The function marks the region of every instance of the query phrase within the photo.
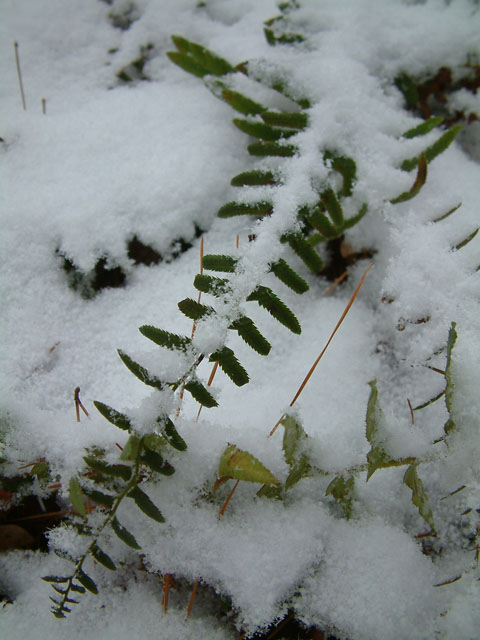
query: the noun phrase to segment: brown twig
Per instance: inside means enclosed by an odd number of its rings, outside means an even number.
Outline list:
[[[348,276],[348,271],[346,271],[343,273],[333,281],[333,282],[322,295],[322,296],[326,296]]]
[[[415,420],[414,411],[413,407],[409,398],[407,398],[407,402],[410,410],[412,426],[413,425],[415,424]]]
[[[197,578],[194,583],[187,610],[186,619],[187,621],[192,611],[192,610],[199,582]]]
[[[20,90],[23,109],[26,110],[26,104],[24,90],[23,86],[22,75],[20,65],[18,49],[18,42],[15,41],[14,44],[15,58],[18,78]]]
[[[164,608],[164,613],[167,613],[169,593],[173,580],[172,574],[168,573],[164,574],[163,586],[162,590],[163,590],[162,600],[161,603]]]
[[[80,422],[80,409],[83,409],[82,410],[87,417],[89,417],[89,413],[88,412],[83,405],[81,401],[79,396],[80,392],[80,387],[76,387],[74,391],[74,398],[76,414],[76,418],[77,422]]]
[[[313,373],[319,362],[325,353],[333,338],[349,311],[355,300],[368,272],[374,263],[370,263],[361,278],[352,296],[330,336],[325,346],[317,358],[304,379],[289,406],[293,406],[305,387]],[[269,436],[273,435],[285,416],[283,413],[282,415],[273,428],[270,433]]]
[[[219,513],[218,520],[222,516],[223,516],[234,493],[240,481],[240,480],[237,479],[235,484],[227,498],[222,507]]]

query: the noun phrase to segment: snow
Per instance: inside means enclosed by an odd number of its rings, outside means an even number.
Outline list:
[[[390,201],[411,188],[416,176],[398,168],[439,138],[439,130],[408,140],[401,135],[422,121],[404,108],[404,98],[392,82],[401,71],[426,79],[444,65],[465,73],[465,61],[479,56],[480,10],[476,1],[304,0],[289,15],[289,30],[305,33],[306,41],[296,46],[268,46],[262,24],[279,13],[271,0],[210,0],[62,1],[3,0],[0,32],[2,121],[0,149],[2,206],[1,262],[2,313],[0,442],[4,477],[17,475],[20,464],[45,458],[61,487],[58,502],[68,508],[68,482],[86,471],[85,449],[104,449],[107,462],[115,463],[128,435],[104,420],[91,403],[97,399],[131,416],[139,436],[152,430],[156,416],[167,411],[189,448],[167,455],[176,473],[141,485],[167,521],[160,525],[138,511],[132,499],[121,502],[117,517],[142,546],[142,559],[106,529],[100,544],[121,568],[114,574],[88,558],[84,568],[99,586],[99,596],[83,595],[66,620],[55,620],[48,607],[52,589],[40,576],[71,572],[71,565],[52,553],[14,550],[0,553],[0,588],[12,601],[1,608],[2,629],[8,638],[157,638],[230,638],[264,629],[293,609],[298,620],[353,640],[424,639],[431,638],[475,640],[480,626],[478,574],[474,551],[479,502],[480,234],[462,249],[456,247],[479,227],[479,123],[469,124],[449,149],[429,163],[427,182],[415,198],[396,205]],[[254,159],[247,153],[247,137],[230,122],[239,115],[167,58],[173,33],[200,43],[235,64],[249,59],[258,79],[283,78],[294,95],[310,97],[309,127],[288,140],[299,149],[294,157]],[[136,329],[147,324],[190,337],[193,323],[177,310],[178,301],[199,296],[192,283],[199,270],[201,232],[206,254],[228,254],[240,259],[231,290],[217,315],[198,322],[192,348],[207,355],[227,342],[247,371],[251,382],[239,388],[219,369],[210,389],[220,407],[201,411],[188,393],[183,400],[145,386],[121,364],[118,348],[163,380],[179,379],[191,365],[191,353],[179,355],[150,343]],[[366,201],[369,213],[345,235],[351,251],[371,253],[349,267],[349,279],[328,292],[331,282],[313,275],[279,238],[295,224],[298,206],[313,202],[327,181],[337,179],[323,161],[325,149],[356,159],[358,177],[352,195],[342,201],[346,217],[354,216]],[[233,481],[212,492],[221,455],[230,442],[258,458],[283,484],[290,471],[282,451],[283,426],[269,439],[269,432],[287,408],[308,435],[304,449],[316,473],[297,482],[281,501],[256,497],[259,485],[241,481],[223,517],[218,516]],[[428,524],[422,519],[403,480],[406,466],[378,469],[366,484],[365,418],[372,379],[377,379],[387,450],[394,459],[419,458],[418,475],[430,500],[438,536],[421,547]],[[106,288],[88,300],[69,285],[62,255],[88,276],[100,259],[126,273],[124,287]],[[302,335],[295,335],[246,297],[258,284],[272,288],[300,320]],[[452,321],[458,334],[451,361],[455,426],[446,444],[441,442],[448,413],[443,398],[411,415],[409,407],[423,405],[445,387],[446,343]],[[273,346],[268,357],[259,356],[227,327],[239,312],[249,316]],[[292,411],[288,405],[332,332],[370,261],[374,263],[354,304]],[[297,109],[294,102],[238,73],[229,82],[271,109]],[[271,200],[275,214],[264,219],[215,217],[220,206],[231,201]],[[356,477],[352,520],[325,490],[335,475],[353,471]],[[282,257],[308,282],[311,290],[299,297],[268,272],[269,263]],[[231,187],[231,177],[252,167],[277,169],[282,183],[273,187]],[[88,544],[69,526],[51,530],[49,543],[78,557]],[[135,264],[128,251],[134,236],[163,257],[156,265]],[[479,95],[462,89],[453,93],[450,108],[480,113]],[[149,46],[142,78],[125,84],[117,76]],[[162,607],[162,576],[171,573],[176,583],[166,615]],[[17,42],[27,105],[22,109],[12,43]],[[90,415],[76,422],[73,395],[77,386]],[[197,578],[202,585],[190,619],[185,621],[190,589]],[[212,366],[206,357],[196,370],[205,385]],[[88,515],[90,525],[101,524],[101,512]],[[219,300],[202,294],[202,303],[219,306]],[[132,21],[120,29],[118,15]],[[39,496],[52,492],[37,485]],[[439,585],[463,574],[456,583]]]

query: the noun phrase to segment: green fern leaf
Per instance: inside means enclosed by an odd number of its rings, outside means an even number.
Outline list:
[[[106,494],[96,490],[86,489],[84,491],[87,496],[97,504],[104,507],[108,509],[112,508],[115,500],[113,496]]]
[[[112,559],[96,545],[92,548],[91,554],[94,559],[108,569],[112,571],[116,571],[116,566]]]
[[[147,385],[158,389],[163,391],[164,384],[161,380],[156,377],[151,375],[147,370],[132,359],[128,355],[122,351],[118,349],[118,353],[122,361],[131,372],[140,380]]]
[[[172,35],[171,38],[177,49],[181,52],[186,53],[190,53],[190,42],[185,38],[181,36],[177,35]]]
[[[79,514],[85,517],[86,511],[85,506],[83,502],[83,493],[81,488],[78,482],[74,476],[72,476],[69,483],[69,499],[75,510]]]
[[[231,324],[229,328],[237,331],[239,335],[249,346],[260,354],[265,356],[269,354],[271,348],[270,344],[257,328],[253,321],[249,318],[245,316],[240,316]]]
[[[206,388],[197,380],[191,380],[185,385],[185,389],[190,392],[194,399],[202,405],[208,408],[211,408],[219,406],[217,402]]]
[[[264,106],[254,101],[240,93],[229,89],[223,89],[222,94],[223,99],[234,109],[245,115],[255,115],[267,110]]]
[[[248,145],[247,149],[250,154],[254,156],[292,157],[297,153],[297,149],[294,145],[281,144],[274,142],[256,142]]]
[[[203,71],[202,76],[208,73],[217,76],[223,76],[233,71],[232,66],[224,59],[202,46],[177,35],[172,35],[172,39],[180,54],[183,55],[183,61],[191,67],[185,68],[181,63],[179,66],[196,75],[200,75],[200,71]],[[179,64],[178,59],[179,54],[171,56],[177,52],[168,52],[170,59],[177,64]],[[190,69],[198,69],[198,74]]]
[[[195,60],[206,69],[211,75],[222,76],[232,72],[233,68],[228,61],[209,50],[198,44],[193,42],[189,42],[189,50]]]
[[[170,51],[166,54],[172,62],[181,68],[185,71],[194,75],[201,78],[209,73],[208,69],[199,64],[197,60],[196,60],[191,56],[182,52]]]
[[[94,581],[81,569],[77,573],[76,578],[84,588],[94,594],[98,594],[98,589]],[[62,609],[65,610],[65,608]]]
[[[178,307],[183,314],[189,318],[193,320],[198,320],[205,316],[215,312],[214,308],[200,304],[192,299],[186,298],[178,303]]]
[[[281,259],[270,266],[270,271],[280,280],[286,285],[299,294],[305,293],[309,288],[307,282],[292,269],[285,260]]]
[[[401,73],[395,78],[394,83],[397,87],[402,93],[404,97],[408,107],[415,108],[419,102],[419,98],[418,89],[416,85],[409,75],[405,73]]]
[[[176,429],[174,424],[170,418],[166,417],[167,418],[159,418],[158,421],[162,428],[162,432],[165,438],[170,445],[174,448],[179,451],[184,451],[187,449],[187,445]]]
[[[407,201],[416,196],[425,183],[427,176],[427,162],[426,158],[425,153],[421,153],[419,157],[417,175],[413,185],[408,192],[404,192],[395,198],[390,201],[393,204],[395,204]]]
[[[236,259],[230,256],[226,255],[207,254],[203,256],[202,261],[203,268],[209,270],[227,272],[234,272],[237,263]]]
[[[84,456],[84,460],[92,469],[96,470],[105,475],[120,478],[127,482],[130,478],[132,473],[132,468],[129,466],[118,464],[111,465],[103,461],[91,456]]]
[[[164,460],[162,455],[157,451],[152,450],[145,446],[144,449],[140,456],[141,463],[148,466],[151,470],[159,473],[163,473],[164,465]]]
[[[428,164],[436,157],[448,148],[458,134],[463,128],[461,125],[456,125],[447,130],[435,143],[426,149],[424,151]],[[401,169],[406,171],[410,171],[416,168],[418,164],[418,157],[403,161]]]
[[[260,115],[266,124],[275,127],[285,127],[300,130],[304,129],[308,123],[308,118],[306,114],[297,112],[285,112],[265,111]]]
[[[78,584],[72,582],[71,585],[71,591],[72,591],[83,594],[86,593],[86,589],[80,585],[76,585]]]
[[[94,405],[104,418],[119,428],[123,430],[130,431],[132,426],[130,421],[128,417],[105,404],[98,401],[93,402]]]
[[[457,338],[456,323],[452,322],[449,332],[447,344],[447,359],[445,373],[446,384],[445,393],[445,402],[449,416],[449,418],[444,426],[444,431],[447,435],[456,427],[453,415],[453,409],[454,393],[455,387],[451,369],[452,359],[452,354]]]
[[[343,181],[343,185],[338,195],[342,197],[347,197],[352,194],[354,182],[356,181],[356,165],[353,159],[344,156],[340,156],[331,151],[326,151],[324,154],[324,162],[330,162],[332,169],[341,174]]]
[[[132,498],[141,511],[145,513],[149,517],[154,520],[160,523],[164,523],[165,519],[160,511],[143,490],[137,486],[128,493],[128,497]]]
[[[342,208],[336,196],[332,189],[328,189],[323,192],[322,197],[322,201],[331,218],[333,223],[337,228],[341,228],[344,222],[344,217]]]
[[[310,213],[308,220],[312,226],[320,232],[325,238],[329,239],[333,239],[339,235],[339,231],[333,227],[331,223],[326,216],[319,207],[315,207]]]
[[[187,337],[178,335],[149,325],[144,325],[139,328],[139,330],[142,334],[159,346],[165,347],[171,350],[179,350],[186,351],[191,343],[191,339]]]
[[[194,285],[199,291],[213,295],[218,297],[223,295],[230,290],[229,280],[219,278],[204,274],[196,274],[194,281]]]
[[[237,386],[242,386],[249,382],[249,377],[246,371],[240,364],[233,351],[233,350],[225,346],[213,353],[212,353],[209,359],[212,362],[217,362],[223,370]]]
[[[478,228],[477,228],[462,241],[455,246],[455,250],[459,250],[466,246],[469,242],[475,238],[478,233],[480,229]]]
[[[301,233],[297,233],[295,234],[289,234],[283,238],[287,240],[291,248],[302,260],[311,271],[316,274],[320,273],[323,269],[323,261],[319,255]]]
[[[297,33],[285,33],[279,36],[276,36],[274,31],[267,26],[264,29],[264,34],[267,41],[269,45],[274,46],[278,44],[288,45],[289,44],[294,44],[303,42],[306,38],[302,35]]]
[[[342,231],[344,231],[354,226],[364,217],[368,210],[368,204],[364,203],[357,214],[345,220]]]
[[[296,131],[285,130],[278,128],[274,128],[264,123],[251,121],[242,119],[233,119],[233,123],[243,132],[250,136],[264,140],[271,141],[275,141],[295,135]]]
[[[112,529],[120,540],[121,540],[127,545],[139,551],[141,548],[135,538],[126,528],[121,525],[116,517],[114,517],[111,522]],[[84,583],[79,579],[80,582],[88,589]]]
[[[271,289],[263,286],[259,286],[245,299],[248,301],[257,301],[259,305],[263,307],[278,321],[294,333],[299,334],[301,333],[301,327],[296,317],[290,309],[275,295]]]
[[[244,186],[275,185],[276,183],[275,175],[272,171],[253,170],[237,174],[231,181],[231,185],[239,187]]]
[[[233,201],[222,206],[218,211],[217,215],[221,218],[226,218],[241,215],[252,215],[261,217],[262,216],[271,214],[273,210],[272,203],[263,201],[252,204],[235,202]]]
[[[402,137],[410,139],[415,137],[424,135],[428,133],[436,127],[440,125],[445,119],[441,116],[436,116],[428,119],[419,125],[415,127],[408,130],[402,134]]]
[[[63,583],[67,583],[70,579],[70,577],[59,576],[53,575],[47,575],[40,578],[43,580],[49,583],[56,583],[60,584]]]
[[[141,444],[140,438],[132,434],[128,439],[124,446],[123,450],[120,455],[120,459],[123,461],[130,461],[134,462],[137,460],[138,454],[140,450]]]

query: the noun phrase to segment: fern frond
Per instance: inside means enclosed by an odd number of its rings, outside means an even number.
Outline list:
[[[289,307],[282,302],[271,289],[260,285],[245,299],[248,301],[257,301],[259,305],[266,309],[274,318],[294,333],[299,334],[301,333],[301,327],[296,317]]]

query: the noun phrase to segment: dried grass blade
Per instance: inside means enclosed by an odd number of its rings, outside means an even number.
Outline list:
[[[368,272],[374,263],[370,263],[361,278],[356,288],[347,305],[323,349],[308,372],[291,402],[289,406],[292,407],[302,392],[308,382],[319,362],[323,356],[339,328],[347,315],[361,288]],[[272,436],[283,419],[285,414],[283,414],[268,436]]]

